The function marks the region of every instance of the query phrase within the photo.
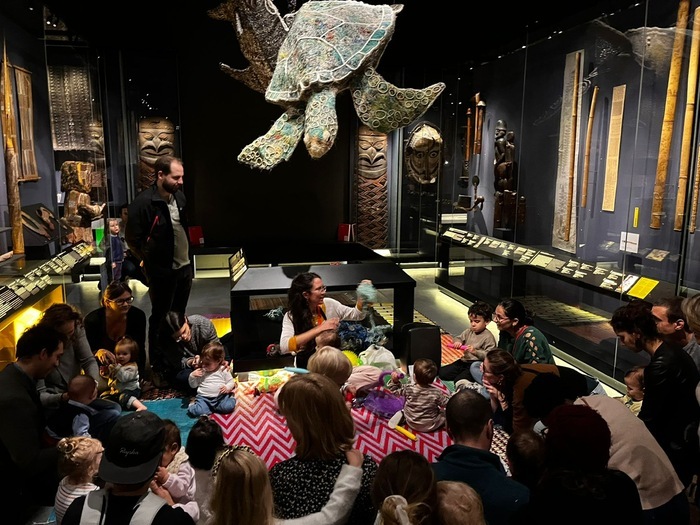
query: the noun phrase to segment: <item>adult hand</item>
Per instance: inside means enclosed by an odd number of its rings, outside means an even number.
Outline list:
[[[151,491],[166,501],[168,505],[172,506],[175,504],[173,499],[168,490],[160,485],[154,480],[151,480],[150,487]]]
[[[356,467],[361,467],[364,460],[364,455],[358,450],[353,448],[345,452],[347,461],[349,465]]]
[[[485,379],[483,379],[483,384],[486,389],[489,393],[490,395],[493,399],[497,399],[500,394],[500,392],[496,386]]]
[[[159,466],[156,471],[154,481],[159,485],[163,485],[168,480],[169,476],[170,475],[166,467]]]
[[[95,356],[102,366],[116,363],[116,358],[114,354],[110,351],[106,349],[99,349],[95,354]]]
[[[336,317],[325,320],[321,325],[318,325],[321,327],[321,331],[330,330],[337,330],[337,329],[339,325],[340,319]]]

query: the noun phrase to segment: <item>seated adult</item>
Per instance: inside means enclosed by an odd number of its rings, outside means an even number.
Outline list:
[[[498,348],[488,352],[486,358],[482,364],[483,378],[484,385],[489,393],[495,421],[502,426],[509,433],[533,429],[537,421],[528,414],[523,403],[524,394],[525,390],[537,375],[551,372],[561,378],[566,398],[573,400],[593,393],[605,395],[605,390],[597,379],[583,374],[572,368],[550,364],[518,364],[510,353],[505,350]]]
[[[611,446],[608,467],[625,472],[634,482],[637,487],[645,517],[645,523],[657,523],[685,525],[689,522],[689,504],[684,488],[666,454],[646,427],[644,423],[619,401],[610,397],[597,395],[580,397],[573,404],[586,405],[596,410],[608,425],[611,436]],[[550,413],[557,407],[572,402],[566,399],[560,378],[552,374],[542,374],[534,378],[524,394],[524,407],[533,418],[540,419],[546,427]]]
[[[581,525],[599,522],[636,524],[644,521],[639,495],[632,479],[622,471],[608,468],[609,453],[611,446],[611,433],[605,421],[594,409],[584,405],[561,405],[552,411],[548,419],[548,428],[545,437],[545,469],[539,483],[532,492],[530,501],[513,522],[525,524],[559,524],[563,523]]]
[[[189,376],[195,368],[199,368],[201,350],[210,342],[220,342],[214,325],[210,319],[200,315],[186,315],[180,312],[168,311],[160,327],[159,342],[161,350],[166,366],[166,380],[173,383],[176,388],[189,392],[192,390],[188,383]]]
[[[497,306],[493,315],[493,319],[499,331],[498,347],[511,353],[516,362],[520,364],[540,363],[555,364],[550,346],[545,335],[533,325],[534,321],[532,315],[521,302],[515,299],[504,299]],[[479,362],[474,362],[469,369],[475,381],[482,383],[482,378]]]
[[[285,354],[292,353],[296,354],[296,366],[306,368],[309,358],[315,351],[315,337],[326,330],[337,330],[340,322],[344,320],[360,321],[365,318],[362,298],[358,295],[356,307],[348,307],[334,299],[326,297],[326,288],[320,276],[313,272],[304,272],[295,276],[288,291],[288,309],[283,318],[280,345],[280,353]]]
[[[494,427],[493,414],[487,400],[480,394],[472,390],[463,390],[453,394],[446,407],[446,430],[455,443],[446,447],[433,465],[437,481],[457,481],[466,483],[478,493],[483,503],[485,517],[489,525],[508,524],[512,518],[529,500],[529,488],[508,477],[499,457],[490,451],[493,438]]]
[[[44,411],[36,392],[36,382],[55,370],[64,351],[62,335],[52,328],[41,326],[33,326],[26,330],[17,341],[16,350],[17,361],[6,366],[0,373],[0,473],[0,504],[2,508],[2,519],[4,523],[17,524],[25,523],[38,506],[52,506],[58,486],[59,479],[58,466],[58,453],[55,446],[47,446],[42,438],[46,422]]]
[[[98,364],[91,351],[82,322],[82,316],[77,309],[67,303],[53,303],[42,315],[38,324],[50,327],[59,332],[65,337],[64,350],[59,365],[44,378],[37,381],[37,387],[42,405],[48,410],[58,409],[60,403],[68,402],[68,384],[72,378],[82,373],[91,377],[97,382],[99,378]],[[94,411],[90,418],[90,425],[92,437],[102,440],[106,437],[122,411],[118,403],[97,398],[88,405]]]
[[[281,391],[278,399],[280,412],[285,419],[296,444],[294,456],[278,463],[270,469],[270,478],[277,516],[284,520],[298,518],[321,510],[328,501],[343,464],[347,463],[345,451],[352,449],[355,438],[355,428],[353,419],[336,384],[329,377],[316,373],[292,375]],[[371,501],[371,485],[377,470],[377,465],[370,455],[365,455],[362,464],[361,486],[347,524],[362,524],[373,523],[377,512]]]
[[[652,311],[652,304],[643,300],[634,300],[614,311],[610,324],[623,345],[635,353],[644,352],[652,358],[644,370],[644,400],[638,417],[642,420],[668,456],[684,486],[688,486],[694,474],[698,473],[700,461],[698,445],[698,423],[700,419],[700,409],[695,394],[696,387],[700,381],[700,374],[692,358],[680,347],[664,343],[658,334]]]
[[[145,312],[132,304],[134,300],[131,288],[126,282],[112,281],[102,293],[101,302],[101,307],[87,314],[83,322],[87,339],[92,350],[98,358],[106,360],[106,364],[112,364],[116,362],[113,354],[116,343],[125,336],[128,336],[138,344],[139,349],[137,361],[140,378],[148,377],[146,366],[146,316]]]

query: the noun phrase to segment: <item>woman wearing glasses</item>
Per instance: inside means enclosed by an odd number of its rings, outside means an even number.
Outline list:
[[[146,333],[146,315],[144,311],[133,305],[134,297],[131,289],[126,282],[114,281],[107,286],[101,297],[101,307],[92,311],[85,316],[84,325],[88,342],[92,350],[104,364],[113,364],[115,360],[113,352],[116,344],[121,338],[127,335],[137,343],[139,348],[137,365],[138,364],[140,378],[149,377],[146,370],[146,351],[145,347]]]
[[[553,364],[554,362],[549,344],[543,333],[533,325],[533,320],[531,314],[522,303],[514,299],[503,299],[496,308],[493,318],[500,333],[498,347],[508,351],[512,354],[516,362],[521,364],[532,363],[544,363]]]
[[[309,358],[315,351],[315,337],[326,330],[337,330],[341,320],[359,321],[365,318],[361,296],[354,307],[347,306],[334,299],[326,297],[326,287],[318,274],[311,272],[304,272],[295,276],[288,291],[288,309],[283,318],[280,348],[281,354],[296,353],[296,367],[306,368]]]

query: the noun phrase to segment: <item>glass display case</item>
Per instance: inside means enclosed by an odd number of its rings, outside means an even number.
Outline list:
[[[690,50],[699,29],[693,23],[694,1],[684,19],[678,3],[652,0],[546,35],[530,34],[522,47],[491,62],[459,71],[443,102],[442,128],[449,131],[453,150],[440,185],[442,201],[452,202],[452,209],[441,214],[437,282],[447,292],[472,300],[479,298],[494,303],[505,297],[516,297],[535,313],[535,325],[544,331],[556,347],[615,381],[621,381],[625,371],[646,358],[621,347],[608,323],[614,310],[634,297],[652,301],[673,295],[694,295],[700,287],[699,251],[695,245],[700,179],[698,174],[697,59]]]

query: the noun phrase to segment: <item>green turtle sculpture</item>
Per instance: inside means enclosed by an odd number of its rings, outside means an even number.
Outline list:
[[[350,89],[356,112],[361,121],[375,131],[387,133],[413,122],[425,112],[445,88],[444,83],[437,83],[423,89],[399,88],[386,81],[374,70],[394,32],[396,17],[404,5],[372,5],[352,0],[314,0],[305,3],[292,17],[284,17],[292,23],[280,47],[273,75],[265,92],[266,101],[284,106],[287,110],[277,120],[266,134],[256,139],[242,150],[238,157],[239,161],[252,167],[269,170],[281,162],[289,159],[302,137],[311,157],[317,159],[326,154],[333,145],[339,127],[335,106],[337,93]]]

